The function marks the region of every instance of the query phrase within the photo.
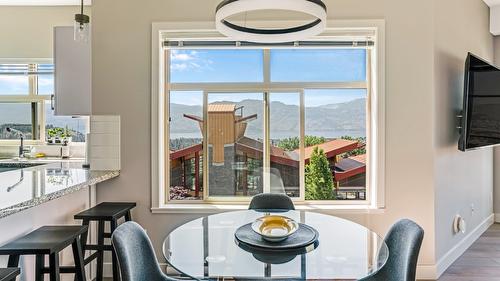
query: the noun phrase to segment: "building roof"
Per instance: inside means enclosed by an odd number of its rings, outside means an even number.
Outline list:
[[[323,150],[328,158],[331,158],[337,155],[347,152],[351,151],[358,148],[358,141],[353,141],[341,139],[336,139],[324,143],[319,145],[310,146],[305,148],[305,156],[306,162],[311,157],[313,150],[316,146]],[[299,148],[295,152],[299,153]]]
[[[208,112],[221,112],[232,113],[235,111],[236,107],[236,105],[234,104],[222,104],[216,103],[218,104],[209,104],[208,107]]]
[[[366,164],[366,154],[361,154],[363,155],[359,155],[350,157],[348,157],[356,161],[361,163]]]
[[[196,144],[185,148],[173,151],[174,150],[170,150],[170,159],[173,160],[183,157],[189,157],[193,156],[193,154],[199,152],[197,153],[203,152],[203,145],[201,144]]]
[[[295,167],[299,167],[299,155],[292,151],[288,152],[278,147],[270,145],[270,154],[271,162],[285,165]],[[239,149],[244,151],[249,154],[257,154],[262,155],[263,145],[261,141],[253,139],[246,137],[242,137],[237,141],[237,145]]]
[[[366,172],[366,154],[343,158],[342,160],[335,164],[335,171],[334,169],[335,176],[335,180],[338,181]]]
[[[360,167],[365,166],[365,163],[359,162],[354,159],[351,157],[347,158],[345,158],[336,163],[335,167],[336,171],[343,172],[355,169]]]

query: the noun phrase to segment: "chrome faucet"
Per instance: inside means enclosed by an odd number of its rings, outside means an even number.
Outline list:
[[[24,145],[24,134],[20,131],[19,130],[8,127],[7,126],[6,131],[10,133],[14,133],[18,135],[20,139],[19,154],[19,158],[23,158],[26,156],[24,155],[26,152],[30,152],[32,150],[29,148],[25,148]]]

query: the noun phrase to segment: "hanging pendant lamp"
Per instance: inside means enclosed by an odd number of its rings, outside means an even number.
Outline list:
[[[323,32],[326,27],[327,11],[326,5],[320,0],[224,0],[216,7],[216,29],[222,34],[234,40],[261,43],[276,43],[293,42],[303,40],[318,35]],[[247,12],[262,11],[264,10],[280,10],[303,13],[311,16],[315,18],[312,22],[298,26],[283,28],[268,28],[264,29],[247,27],[232,23],[227,19],[233,16]]]
[[[76,41],[83,42],[87,42],[89,38],[90,34],[90,17],[87,15],[85,15],[83,10],[84,8],[84,4],[83,0],[81,0],[81,9],[79,14],[75,14],[74,31],[74,40]]]

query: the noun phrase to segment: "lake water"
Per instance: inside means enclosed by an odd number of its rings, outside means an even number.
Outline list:
[[[338,138],[342,136],[361,137],[366,137],[366,131],[353,131],[345,130],[343,131],[306,131],[305,134],[307,135],[318,136],[328,138]],[[171,139],[186,138],[201,138],[200,132],[192,132],[190,133],[171,133],[170,136]],[[297,136],[293,133],[281,132],[274,132],[270,135],[272,139],[282,139]],[[250,133],[245,136],[252,138],[257,139],[261,139],[264,137],[261,135],[255,135]]]

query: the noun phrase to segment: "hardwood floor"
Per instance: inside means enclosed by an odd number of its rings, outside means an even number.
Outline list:
[[[500,224],[494,224],[448,269],[438,281],[500,281]],[[104,281],[112,281],[112,279],[105,278]]]
[[[500,224],[494,224],[447,270],[439,280],[440,281],[500,281]]]

